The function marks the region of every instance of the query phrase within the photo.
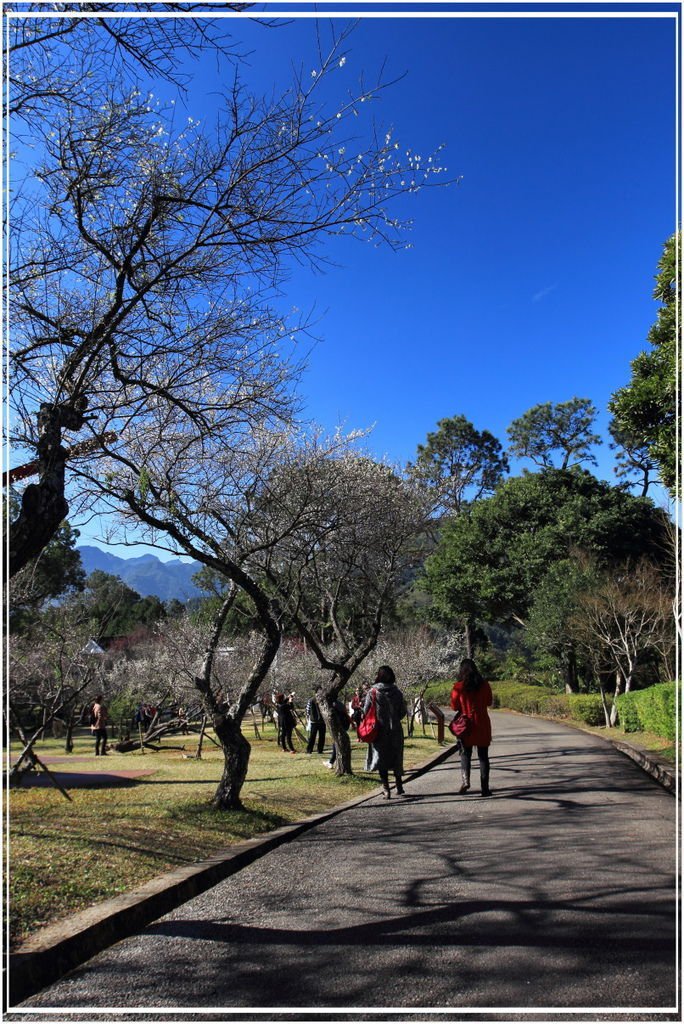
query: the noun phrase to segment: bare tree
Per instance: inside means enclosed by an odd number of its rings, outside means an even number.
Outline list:
[[[86,653],[86,643],[88,638],[87,623],[74,616],[70,607],[60,607],[34,624],[30,632],[24,635],[11,635],[9,645],[8,707],[10,727],[15,730],[22,743],[22,751],[12,766],[10,777],[14,781],[28,768],[39,762],[34,750],[34,744],[50,730],[56,735],[58,729],[65,739],[65,750],[70,753],[73,748],[73,730],[87,696],[102,679],[102,662]]]
[[[32,129],[47,119],[61,118],[66,107],[84,110],[91,107],[98,88],[115,78],[132,82],[144,75],[171,83],[181,91],[187,84],[187,73],[181,67],[184,57],[197,58],[208,49],[223,59],[237,59],[239,53],[227,30],[229,22],[217,15],[248,9],[249,4],[221,2],[212,5],[166,1],[161,9],[158,4],[138,0],[134,16],[126,16],[119,4],[104,2],[80,4],[77,10],[71,4],[50,2],[34,3],[28,10],[24,4],[10,0],[4,6],[7,23],[7,110],[15,125],[18,119]]]
[[[86,435],[94,445],[71,464],[96,463],[99,449],[125,458],[126,439],[140,416],[157,412],[165,429],[176,430],[179,418],[203,435],[249,431],[254,420],[271,421],[292,415],[291,386],[299,370],[289,362],[294,336],[305,325],[286,322],[272,307],[290,259],[317,264],[323,238],[343,232],[400,247],[404,225],[389,212],[398,195],[419,190],[442,170],[438,162],[401,157],[392,133],[368,128],[364,143],[356,135],[363,112],[384,87],[362,88],[331,107],[324,97],[326,81],[344,72],[343,40],[336,40],[314,75],[273,102],[248,96],[236,78],[211,133],[192,118],[180,129],[170,115],[134,89],[124,96],[112,88],[84,111],[70,106],[64,119],[42,134],[43,165],[17,189],[13,212],[10,309],[14,341],[11,353],[15,433],[13,443],[36,456],[39,480],[24,489],[20,514],[10,528],[11,574],[43,547],[67,512],[65,469],[69,455],[62,441],[71,434]]]
[[[634,566],[629,566],[604,574],[595,587],[580,594],[578,599],[579,609],[572,617],[571,628],[597,669],[607,725],[614,726],[617,720],[617,699],[621,693],[630,691],[638,668],[647,654],[656,654],[671,674],[671,659],[675,644],[675,632],[672,611],[672,595],[655,567],[645,558]],[[609,702],[602,676],[608,667],[614,673],[615,685]]]

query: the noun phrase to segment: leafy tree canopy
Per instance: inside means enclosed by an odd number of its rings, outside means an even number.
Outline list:
[[[130,634],[140,626],[153,627],[166,616],[164,605],[158,598],[153,596],[143,597],[123,582],[120,578],[96,569],[88,578],[84,592],[76,599],[75,604],[82,613],[89,618],[93,626],[93,633],[100,638],[105,638]]]
[[[638,498],[600,481],[585,471],[547,470],[538,474],[528,474],[505,481],[492,497],[481,500],[446,524],[437,550],[426,562],[422,585],[431,595],[437,612],[449,620],[464,614],[490,622],[524,621],[538,587],[552,566],[576,550],[591,552],[599,565],[647,556],[661,564],[667,555],[667,517],[647,498]]]
[[[65,520],[59,527],[55,535],[39,555],[28,563],[13,579],[11,584],[10,627],[12,631],[22,629],[32,617],[36,616],[47,602],[56,600],[70,593],[83,590],[86,578],[79,553],[76,547],[79,533]]]
[[[593,447],[602,443],[600,436],[591,430],[596,417],[596,409],[590,400],[575,397],[568,401],[556,404],[548,402],[534,406],[511,424],[507,430],[510,440],[510,454],[531,459],[534,464],[542,468],[557,468],[566,470],[587,462],[596,466],[596,459],[592,452]],[[560,457],[560,465],[556,465],[554,459]]]
[[[630,440],[633,447],[645,447],[658,467],[661,480],[671,493],[675,494],[677,477],[676,395],[677,391],[677,264],[679,257],[680,233],[667,240],[658,268],[654,298],[662,303],[655,323],[647,335],[652,349],[640,353],[631,363],[632,376],[629,383],[615,393],[609,405],[613,418],[614,430]]]
[[[434,494],[435,510],[456,512],[466,499],[477,500],[484,494],[492,492],[508,470],[508,463],[499,441],[488,431],[478,431],[464,415],[458,415],[438,421],[436,432],[429,433],[425,445],[418,445],[416,462],[409,466],[410,475]]]

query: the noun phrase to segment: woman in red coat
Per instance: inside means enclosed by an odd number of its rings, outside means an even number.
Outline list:
[[[477,747],[480,769],[481,791],[482,796],[490,796],[489,781],[489,758],[488,749],[492,740],[491,723],[487,709],[492,703],[492,693],[490,685],[480,674],[474,662],[470,659],[464,659],[460,665],[458,677],[451,692],[451,708],[467,717],[470,723],[468,729],[461,737],[461,761],[462,783],[459,793],[463,794],[469,791],[472,753],[473,746]]]

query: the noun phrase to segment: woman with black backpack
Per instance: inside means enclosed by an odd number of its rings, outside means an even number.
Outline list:
[[[375,756],[374,765],[378,770],[382,784],[384,799],[390,799],[391,794],[389,782],[390,771],[394,775],[397,796],[405,796],[402,782],[404,737],[401,721],[408,714],[404,697],[396,684],[394,671],[388,666],[381,666],[378,670],[375,681],[367,694],[364,706],[364,716],[375,700],[377,721],[379,725],[378,737],[371,742]]]

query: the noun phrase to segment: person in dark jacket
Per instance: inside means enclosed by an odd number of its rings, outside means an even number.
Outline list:
[[[95,698],[91,711],[91,731],[93,732],[95,740],[95,756],[102,756],[107,754],[107,742],[108,738],[107,729],[108,718],[109,718],[108,710],[103,701],[103,694],[98,694]]]
[[[391,795],[388,773],[393,772],[397,795],[405,796],[402,782],[404,737],[401,721],[408,714],[404,697],[396,684],[394,671],[388,666],[381,666],[378,670],[376,678],[366,697],[364,705],[364,715],[370,709],[375,694],[380,733],[372,745],[374,749],[374,763],[379,773],[382,784],[384,798],[389,799]]]
[[[278,728],[278,743],[284,751],[295,752],[292,740],[292,735],[296,722],[296,718],[291,697],[285,698],[284,694],[281,693],[276,695],[275,702],[275,710],[277,718]]]
[[[335,699],[330,710],[331,719],[340,729],[348,730],[351,722],[344,705],[340,699]],[[337,758],[337,746],[333,740],[330,757],[327,763],[327,767],[331,769],[334,768]]]
[[[323,753],[326,735],[326,724],[315,697],[313,695],[306,704],[306,714],[309,724],[309,736],[306,751],[307,755],[312,753],[317,741],[317,749],[319,754]]]
[[[472,659],[464,659],[460,666],[457,680],[452,690],[450,703],[453,710],[466,716],[470,724],[465,734],[461,736],[461,764],[462,784],[458,793],[465,794],[470,788],[471,763],[473,747],[477,747],[480,770],[481,796],[490,796],[489,779],[490,772],[489,753],[492,737],[491,721],[487,710],[492,704],[492,693],[490,685],[481,675]]]

